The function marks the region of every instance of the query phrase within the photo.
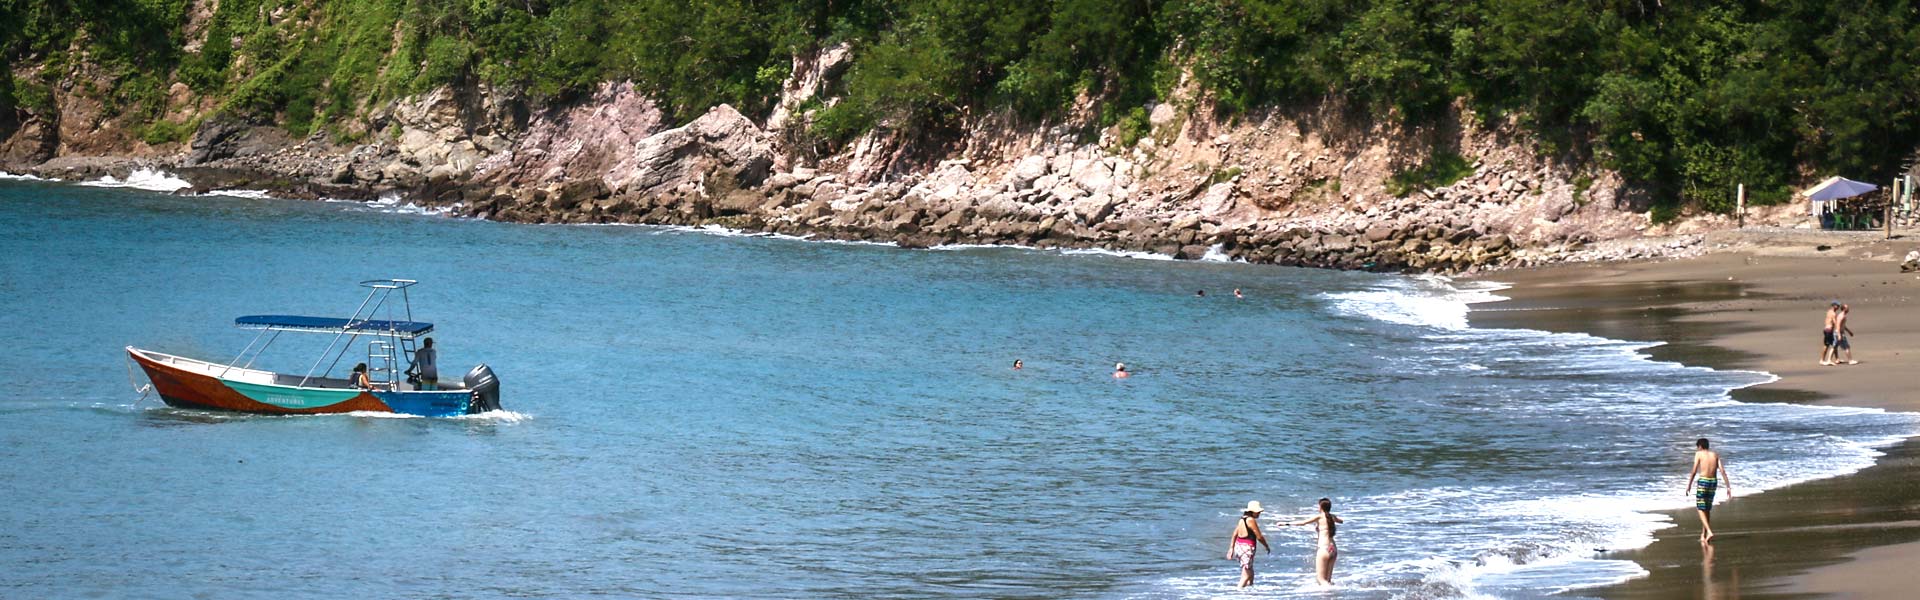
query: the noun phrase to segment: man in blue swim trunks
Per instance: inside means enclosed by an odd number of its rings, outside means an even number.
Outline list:
[[[1688,477],[1688,494],[1694,497],[1696,506],[1703,528],[1700,539],[1703,544],[1711,541],[1714,536],[1712,531],[1710,514],[1717,489],[1723,486],[1727,489],[1727,498],[1732,499],[1731,483],[1721,458],[1717,453],[1709,449],[1710,444],[1708,438],[1701,438],[1696,441],[1696,451],[1691,472]]]

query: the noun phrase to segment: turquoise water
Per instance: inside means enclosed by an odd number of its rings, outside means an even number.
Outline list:
[[[1633,564],[1592,559],[1592,549],[1638,546],[1666,520],[1640,511],[1677,507],[1691,439],[1711,433],[1740,465],[1747,490],[1864,468],[1879,445],[1916,430],[1910,415],[1730,402],[1725,390],[1768,378],[1647,361],[1641,344],[1573,335],[1466,329],[1463,303],[1488,296],[1442,280],[996,248],[921,251],[645,227],[528,226],[438,217],[396,205],[173,196],[136,190],[0,181],[0,327],[11,332],[0,370],[15,391],[0,402],[0,597],[65,597],[1207,597],[1231,592],[1236,570],[1223,556],[1236,509],[1255,498],[1283,517],[1329,495],[1344,518],[1339,597],[1532,597],[1638,574]],[[356,280],[413,277],[415,317],[437,323],[443,373],[486,362],[502,377],[506,412],[456,419],[243,416],[172,409],[132,392],[121,347],[129,345],[225,362],[252,338],[229,324],[242,313],[348,313],[361,297]],[[1281,529],[1253,596],[1311,597],[1308,533]],[[326,340],[281,340],[263,361],[268,368],[304,371]],[[1138,373],[1124,382],[1107,376],[1118,360]]]

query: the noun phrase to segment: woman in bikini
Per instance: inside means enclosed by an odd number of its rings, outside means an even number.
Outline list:
[[[1259,527],[1257,519],[1262,511],[1259,501],[1250,501],[1234,530],[1227,555],[1227,559],[1238,559],[1241,570],[1241,578],[1238,586],[1242,588],[1251,586],[1254,577],[1253,560],[1256,550],[1256,545],[1265,547],[1271,555],[1271,547]]]
[[[1315,525],[1318,535],[1318,553],[1316,559],[1317,581],[1324,586],[1332,586],[1332,569],[1338,553],[1334,539],[1337,525],[1345,521],[1331,513],[1331,501],[1327,498],[1322,498],[1318,500],[1319,514],[1285,525],[1294,526]]]

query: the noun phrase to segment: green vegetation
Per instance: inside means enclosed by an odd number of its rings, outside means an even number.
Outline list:
[[[1130,148],[1134,146],[1142,139],[1150,135],[1152,131],[1152,127],[1149,116],[1144,107],[1133,107],[1117,124],[1118,142],[1120,148]]]
[[[1679,208],[1673,201],[1659,201],[1652,206],[1649,212],[1649,218],[1651,223],[1655,225],[1660,225],[1669,223],[1677,219],[1679,215]]]
[[[223,0],[189,40],[186,0],[0,0],[0,62],[36,76],[0,78],[0,110],[50,108],[47,87],[74,72],[111,84],[95,92],[138,122],[155,123],[168,86],[177,81],[245,116],[277,122],[296,133],[356,131],[355,120],[388,100],[443,85],[483,83],[515,89],[537,102],[572,99],[604,81],[632,79],[682,122],[724,102],[758,118],[770,111],[795,54],[846,41],[854,48],[852,64],[826,92],[840,99],[815,115],[812,135],[831,148],[877,127],[919,136],[950,134],[968,117],[1006,109],[1034,119],[1054,118],[1082,99],[1128,144],[1147,134],[1142,106],[1166,99],[1183,70],[1190,70],[1207,106],[1226,115],[1268,107],[1340,103],[1361,114],[1416,124],[1445,117],[1456,105],[1489,117],[1514,116],[1538,134],[1544,150],[1618,170],[1663,201],[1723,212],[1731,207],[1733,185],[1778,191],[1804,170],[1881,176],[1920,140],[1920,87],[1907,81],[1920,65],[1920,14],[1909,2],[1549,0],[640,0]]]
[[[1398,198],[1425,189],[1450,185],[1473,173],[1474,169],[1472,162],[1454,152],[1442,150],[1436,150],[1428,156],[1420,166],[1413,169],[1397,172],[1390,177],[1385,190]]]
[[[158,120],[147,125],[140,130],[140,138],[148,144],[172,143],[185,142],[189,140],[197,123],[181,123],[165,120]]]

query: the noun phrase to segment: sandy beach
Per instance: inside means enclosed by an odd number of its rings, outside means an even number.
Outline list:
[[[1470,318],[1477,327],[1519,327],[1667,343],[1648,351],[1654,358],[1713,368],[1760,370],[1780,376],[1778,382],[1735,391],[1736,399],[1752,402],[1791,402],[1920,412],[1912,380],[1920,370],[1919,274],[1898,272],[1901,258],[1920,244],[1911,231],[1887,241],[1881,232],[1828,232],[1801,230],[1748,230],[1712,234],[1706,256],[1670,261],[1572,265],[1491,273],[1478,279],[1514,285],[1501,293],[1508,301],[1477,305]],[[1716,542],[1704,549],[1696,540],[1699,524],[1691,509],[1671,513],[1678,526],[1658,532],[1654,545],[1608,555],[1636,561],[1649,571],[1648,576],[1581,594],[1612,598],[1909,597],[1920,583],[1920,570],[1905,568],[1920,556],[1920,445],[1910,440],[1891,447],[1874,467],[1846,476],[1809,482],[1748,497],[1740,489],[1738,446],[1726,447],[1736,497],[1715,510]],[[1851,304],[1855,366],[1820,366],[1818,340],[1824,307],[1833,300]],[[1688,456],[1677,451],[1674,469],[1684,471]]]

